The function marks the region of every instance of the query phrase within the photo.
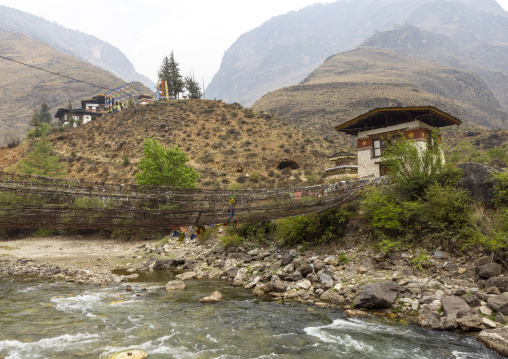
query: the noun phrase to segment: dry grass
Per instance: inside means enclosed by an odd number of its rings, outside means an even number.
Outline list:
[[[251,110],[240,110],[234,105],[208,100],[180,100],[159,102],[146,106],[139,106],[106,116],[85,125],[49,136],[57,151],[66,162],[70,178],[91,181],[133,183],[138,163],[143,156],[142,147],[144,138],[156,138],[166,147],[177,145],[189,156],[191,165],[197,169],[201,176],[197,187],[227,188],[238,183],[244,188],[263,187],[274,185],[293,186],[306,184],[304,173],[320,173],[330,165],[329,156],[340,149],[340,144],[325,141],[316,134],[298,129],[266,114]],[[293,170],[278,170],[277,167],[282,160],[292,160],[297,162],[301,168]],[[19,161],[20,155],[14,155],[17,148],[9,149],[0,149],[0,159],[9,157],[8,153]],[[129,159],[127,164],[124,160],[125,156]]]

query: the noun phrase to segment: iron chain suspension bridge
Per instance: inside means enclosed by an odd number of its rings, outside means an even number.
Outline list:
[[[102,229],[106,230],[123,229],[163,229],[178,226],[200,226],[221,224],[250,223],[322,211],[356,199],[367,187],[380,186],[387,183],[386,177],[288,189],[248,189],[242,190],[194,189],[167,187],[96,183],[6,173],[0,172],[0,228],[9,229]]]

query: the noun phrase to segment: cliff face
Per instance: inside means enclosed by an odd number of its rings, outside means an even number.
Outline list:
[[[275,17],[253,30],[243,35],[226,51],[219,70],[206,90],[207,95],[230,102],[237,101],[245,105],[250,105],[267,92],[286,86],[295,85],[331,55],[355,48],[368,38],[378,32],[399,27],[403,24],[410,24],[438,35],[445,35],[457,48],[455,61],[463,61],[472,56],[477,59],[483,69],[490,69],[504,76],[508,75],[508,63],[504,57],[508,52],[508,14],[493,0],[478,1],[470,0],[356,0],[314,5],[298,11]],[[482,79],[490,84],[493,77],[478,68],[478,73]],[[501,106],[508,110],[508,99],[501,98]],[[494,85],[496,95],[508,89]]]
[[[155,84],[145,76],[136,72],[134,66],[120,50],[112,45],[93,36],[77,31],[68,29],[55,23],[50,22],[42,18],[8,7],[0,6],[0,30],[16,34],[21,34],[37,41],[43,42],[60,51],[66,54],[71,55],[97,66],[110,72],[121,78],[126,82],[137,81],[142,83],[150,89],[155,89]]]
[[[326,137],[334,133],[333,127],[343,122],[375,108],[393,106],[410,106],[433,105],[461,119],[467,124],[475,124],[488,127],[499,127],[506,123],[508,116],[500,106],[496,98],[485,83],[473,73],[435,63],[416,59],[393,51],[364,48],[335,55],[329,58],[298,85],[287,87],[267,94],[254,104],[253,108],[276,114],[303,128],[316,130]]]

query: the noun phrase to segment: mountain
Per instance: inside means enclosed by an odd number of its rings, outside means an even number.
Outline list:
[[[469,46],[462,46],[444,35],[440,35],[425,31],[411,25],[407,25],[399,28],[375,34],[362,43],[360,47],[389,50],[395,51],[416,58],[439,63],[476,73],[486,82],[502,106],[504,110],[508,112],[508,47],[497,47],[480,44]],[[490,58],[490,65],[485,65]]]
[[[34,108],[39,108],[43,101],[47,103],[53,115],[59,107],[66,107],[68,100],[76,107],[80,107],[80,100],[125,85],[125,82],[112,74],[75,57],[63,54],[47,44],[31,39],[23,35],[0,31],[0,54],[4,57],[46,70],[91,83],[87,84],[38,70],[4,59],[0,57],[0,87],[1,91],[0,104],[0,146],[5,145],[9,139],[22,139],[29,128],[29,120],[33,113]],[[150,90],[140,83],[135,83],[135,93],[151,94]],[[97,87],[89,84],[99,85],[103,87]]]
[[[315,130],[324,136],[330,136],[335,132],[333,128],[341,123],[351,119],[375,108],[395,106],[410,106],[433,105],[463,120],[467,126],[474,124],[492,128],[506,125],[508,118],[490,89],[481,78],[473,73],[432,62],[421,60],[393,51],[368,48],[361,48],[332,56],[308,76],[299,84],[274,91],[265,95],[253,105],[253,109],[267,111],[286,119],[302,128]]]
[[[74,30],[68,29],[62,26],[44,19],[19,10],[0,5],[0,30],[15,34],[19,33],[37,41],[43,42],[64,53],[71,55],[95,65],[112,73],[127,82],[137,81],[142,83],[153,91],[155,84],[145,76],[136,72],[134,66],[120,50],[112,45],[97,38],[97,37]]]
[[[470,54],[475,54],[482,66],[505,75],[508,71],[508,62],[505,57],[508,52],[508,14],[493,0],[361,0],[347,1],[343,0],[327,4],[316,4],[294,12],[272,18],[257,28],[242,35],[225,53],[220,68],[205,91],[208,96],[231,102],[236,101],[246,105],[251,105],[264,94],[282,87],[297,84],[331,55],[356,48],[369,37],[377,33],[407,24],[415,26],[438,35],[445,35],[455,43],[458,49],[457,57],[465,50]],[[508,111],[508,103],[504,98],[500,105]],[[478,73],[486,82],[491,79]],[[508,87],[503,90],[508,94]]]
[[[190,164],[196,168],[201,176],[197,187],[212,188],[224,188],[236,183],[241,183],[243,187],[286,187],[309,183],[318,179],[323,170],[330,167],[329,156],[337,151],[337,147],[314,133],[298,129],[270,115],[243,108],[239,105],[207,100],[160,101],[146,106],[139,105],[117,113],[111,113],[81,126],[65,130],[49,137],[56,151],[67,164],[68,178],[92,181],[123,183],[135,183],[135,173],[139,162],[143,155],[143,138],[157,138],[164,147],[178,146],[190,157]],[[0,168],[15,167],[28,150],[29,143],[25,142],[17,148],[0,148]]]

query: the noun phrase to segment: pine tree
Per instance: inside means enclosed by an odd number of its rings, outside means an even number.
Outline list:
[[[201,89],[198,82],[194,79],[194,76],[195,75],[191,74],[185,77],[185,87],[189,93],[189,98],[191,98],[198,99],[202,97],[202,94]]]
[[[159,80],[167,82],[168,86],[168,90],[173,96],[176,100],[179,96],[179,93],[183,91],[184,87],[184,82],[180,73],[179,66],[178,62],[174,59],[174,55],[172,50],[170,57],[165,56],[161,65],[160,69],[158,73]]]
[[[34,108],[33,114],[32,117],[29,122],[29,125],[37,130],[41,123],[40,115],[38,111]]]
[[[52,117],[49,111],[49,107],[45,102],[40,106],[39,119],[40,117],[40,122],[44,122],[45,123],[50,124],[52,120]]]
[[[50,142],[47,137],[43,136],[35,143],[33,150],[29,152],[26,158],[21,161],[20,166],[21,173],[32,175],[38,175],[52,177],[61,177],[67,173],[63,169],[65,165],[60,162],[59,156],[54,155],[54,150]]]
[[[41,134],[40,128],[41,124],[41,117],[37,111],[38,110],[34,108],[34,112],[29,122],[30,126],[34,128],[33,131],[33,137],[39,137]]]

